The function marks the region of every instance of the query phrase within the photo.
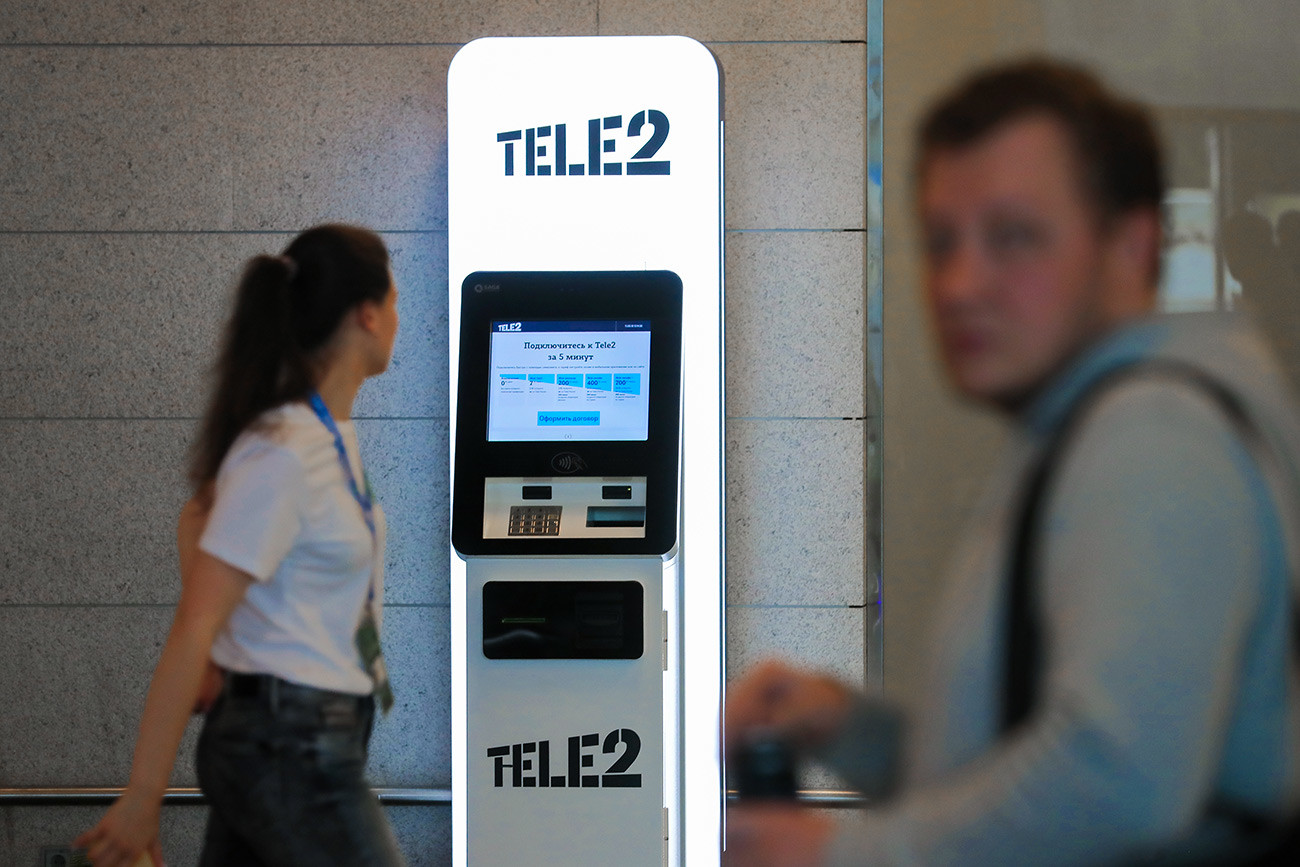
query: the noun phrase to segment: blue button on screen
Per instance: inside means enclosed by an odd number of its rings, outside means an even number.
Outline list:
[[[574,412],[570,413],[548,412],[538,412],[538,426],[598,426],[600,422],[600,412]]]

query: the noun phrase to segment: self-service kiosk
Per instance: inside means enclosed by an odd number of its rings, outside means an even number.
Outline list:
[[[452,665],[453,849],[455,864],[706,865],[719,861],[724,793],[720,744],[723,679],[723,586],[721,110],[718,64],[700,43],[678,37],[480,39],[460,50],[448,74],[449,286],[452,410]]]

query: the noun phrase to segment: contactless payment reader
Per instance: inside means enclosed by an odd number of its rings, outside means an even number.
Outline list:
[[[451,607],[452,647],[453,857],[457,865],[706,865],[720,861],[724,793],[720,745],[723,662],[721,119],[718,64],[698,42],[678,37],[479,39],[460,50],[449,71],[449,290],[452,410]]]

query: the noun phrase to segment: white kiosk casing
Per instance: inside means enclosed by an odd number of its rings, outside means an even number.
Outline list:
[[[482,467],[466,468],[457,484],[458,388],[462,387],[461,302],[465,279],[476,272],[670,272],[681,280],[681,398],[675,545],[661,553],[550,554],[533,538],[519,555],[497,545],[492,555],[451,551],[453,850],[455,864],[710,864],[719,861],[724,793],[720,743],[724,656],[723,535],[722,127],[720,73],[715,59],[700,43],[681,37],[581,37],[577,38],[488,38],[469,43],[454,58],[448,76],[449,309],[453,492]],[[643,653],[631,659],[490,659],[484,654],[484,590],[601,581],[642,588]],[[485,485],[484,510],[509,509],[510,487],[499,477]],[[635,498],[666,480],[618,475]],[[584,487],[556,476],[554,487],[581,503]],[[504,481],[546,481],[525,473]]]

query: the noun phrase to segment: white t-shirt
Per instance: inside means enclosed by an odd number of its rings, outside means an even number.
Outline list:
[[[373,585],[375,618],[382,618],[385,517],[377,502],[374,506],[376,534],[372,540],[361,507],[349,488],[332,435],[308,405],[294,402],[270,411],[237,438],[224,459],[217,475],[215,503],[200,542],[200,549],[255,578],[212,648],[212,660],[229,671],[271,674],[295,683],[352,694],[368,694],[374,687],[355,646],[354,636]],[[358,486],[364,486],[358,442],[352,422],[338,423]]]

